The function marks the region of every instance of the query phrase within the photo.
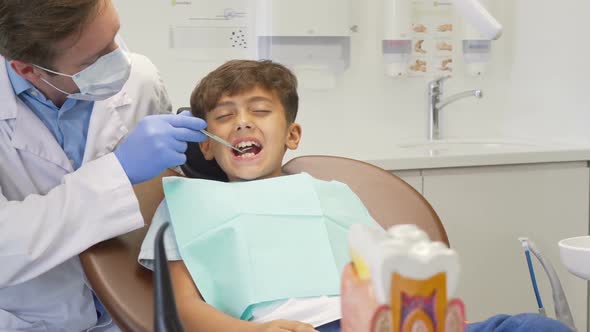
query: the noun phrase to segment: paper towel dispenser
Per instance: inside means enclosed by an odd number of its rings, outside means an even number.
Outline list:
[[[294,68],[301,67],[311,67],[320,68],[335,73],[340,72],[348,68],[350,61],[350,5],[348,0],[257,0],[256,7],[257,56],[261,59],[272,59]]]

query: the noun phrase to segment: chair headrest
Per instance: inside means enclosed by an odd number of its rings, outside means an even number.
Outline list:
[[[185,152],[187,159],[185,164],[181,166],[181,168],[185,175],[190,178],[197,178],[220,181],[224,182],[228,182],[228,179],[226,175],[215,160],[206,160],[199,147],[198,143],[194,143],[190,142],[188,146],[186,153]]]

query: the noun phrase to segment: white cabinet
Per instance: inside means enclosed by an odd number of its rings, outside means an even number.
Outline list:
[[[407,170],[403,171],[397,171],[391,172],[395,175],[399,177],[414,188],[417,191],[421,193],[423,192],[422,188],[423,182],[422,184],[423,180],[421,173],[421,171],[417,170]]]
[[[466,303],[468,321],[477,321],[499,313],[509,313],[536,312],[536,304],[523,251],[517,237],[528,236],[554,265],[565,289],[579,331],[586,331],[587,309],[587,283],[567,273],[560,261],[557,243],[562,238],[589,234],[589,169],[586,162],[569,162],[562,163],[424,170],[417,175],[399,173],[408,183],[421,184],[423,194],[441,218],[449,237],[451,247],[458,251],[462,264],[461,279],[458,294]],[[554,318],[551,290],[541,266],[535,262],[535,268],[542,298],[548,314]]]

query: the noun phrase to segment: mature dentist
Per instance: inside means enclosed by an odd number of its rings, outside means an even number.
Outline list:
[[[172,115],[168,97],[154,65],[145,57],[124,52],[115,41],[120,22],[111,0],[0,0],[0,331],[118,331],[106,313],[97,311],[91,290],[88,286],[77,255],[96,243],[144,226],[132,185],[150,179],[170,167],[184,164],[187,141],[197,142],[205,139],[199,131],[206,126],[202,120],[189,116]]]

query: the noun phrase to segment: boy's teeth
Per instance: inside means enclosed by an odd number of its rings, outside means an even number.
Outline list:
[[[241,158],[249,158],[255,156],[255,154],[253,153],[246,153],[239,156]]]
[[[378,303],[390,303],[391,279],[394,271],[407,278],[425,280],[440,272],[446,272],[447,278],[447,293],[450,297],[454,292],[457,286],[459,270],[459,262],[457,254],[440,242],[431,242],[426,234],[414,225],[395,225],[387,231],[361,224],[351,226],[349,237],[349,247],[357,273],[361,279],[371,278]]]
[[[253,146],[258,146],[258,144],[256,142],[252,141],[243,141],[236,144],[237,149],[238,148],[243,148]]]

